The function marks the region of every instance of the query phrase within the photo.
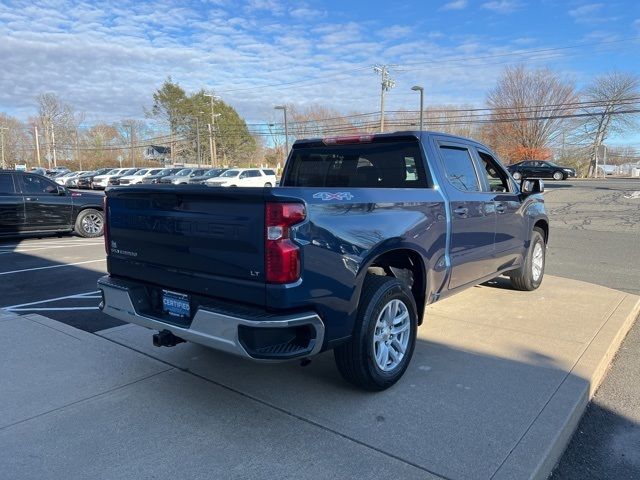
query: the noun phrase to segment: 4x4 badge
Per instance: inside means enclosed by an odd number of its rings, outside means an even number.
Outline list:
[[[320,199],[324,201],[335,200],[350,200],[355,197],[349,192],[338,192],[334,193],[330,192],[318,192],[313,195],[313,199],[314,198]]]

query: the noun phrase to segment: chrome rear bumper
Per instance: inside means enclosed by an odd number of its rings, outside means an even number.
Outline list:
[[[135,324],[158,331],[168,330],[177,337],[218,350],[259,361],[279,361],[311,356],[320,352],[324,338],[324,324],[318,315],[313,312],[267,317],[258,319],[232,315],[199,307],[188,327],[177,326],[149,315],[140,313],[144,308],[146,301],[142,284],[108,276],[98,279],[98,288],[102,291],[103,301],[101,307],[103,312],[122,321]],[[253,338],[263,333],[272,332],[276,329],[287,329],[291,331],[302,327],[310,329],[312,333],[309,338],[308,345],[293,350],[289,347],[278,344],[266,349],[273,351],[265,353],[265,349],[253,349],[240,337],[240,328]]]

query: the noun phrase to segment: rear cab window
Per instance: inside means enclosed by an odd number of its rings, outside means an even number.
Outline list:
[[[282,186],[299,187],[349,187],[372,188],[428,188],[432,185],[427,176],[419,142],[415,137],[375,137],[372,141],[365,143],[352,143],[324,144],[321,140],[295,145],[283,176]]]
[[[16,193],[12,174],[8,173],[0,173],[0,195],[12,195]]]

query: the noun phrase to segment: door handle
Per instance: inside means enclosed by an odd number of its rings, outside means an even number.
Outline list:
[[[502,204],[498,204],[496,207],[497,214],[498,213],[505,213],[506,209],[506,207]]]
[[[459,216],[466,216],[468,213],[468,208],[464,207],[459,207],[455,209],[454,208],[454,213]]]

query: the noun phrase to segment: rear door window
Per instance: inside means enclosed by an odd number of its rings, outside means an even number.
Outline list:
[[[354,144],[322,145],[318,142],[308,146],[304,144],[293,148],[282,183],[283,186],[311,187],[351,187],[374,188],[425,188],[429,186],[418,141],[392,139],[392,141]]]
[[[456,188],[462,191],[475,192],[480,191],[480,184],[473,162],[471,154],[468,148],[455,146],[441,145],[440,150],[444,164],[445,173],[449,182]]]
[[[0,173],[0,195],[10,195],[15,194],[15,189],[12,175],[9,173]]]

